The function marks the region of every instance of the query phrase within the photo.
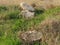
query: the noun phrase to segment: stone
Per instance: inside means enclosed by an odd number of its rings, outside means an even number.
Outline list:
[[[34,31],[28,31],[20,33],[19,38],[26,42],[31,42],[39,40],[42,38],[42,33],[38,31],[32,30]]]
[[[20,2],[20,6],[23,10],[34,11],[35,10],[32,6],[24,2],[22,2],[21,4]]]
[[[35,13],[36,12],[31,12],[27,10],[23,10],[22,9],[21,14],[24,18],[33,18]]]

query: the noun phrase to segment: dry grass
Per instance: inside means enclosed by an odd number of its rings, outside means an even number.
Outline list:
[[[44,20],[38,27],[37,30],[41,31],[43,34],[42,42],[45,42],[49,45],[60,45],[60,20],[54,19],[46,19],[48,20]]]
[[[0,0],[0,5],[18,5],[22,2],[26,2],[30,4],[34,3],[35,4],[41,8],[41,7],[47,9],[47,8],[51,8],[56,6],[60,6],[60,0],[7,0],[9,1],[5,0]]]

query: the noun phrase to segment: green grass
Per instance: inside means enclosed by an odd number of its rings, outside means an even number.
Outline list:
[[[43,10],[45,12],[41,13],[40,12],[42,11],[38,12],[39,10],[38,8],[36,15],[33,19],[26,20],[26,19],[21,17],[20,15],[19,17],[20,12],[19,8],[14,6],[12,7],[10,7],[0,6],[0,45],[21,45],[21,41],[18,39],[18,35],[16,34],[20,31],[24,31],[23,30],[25,31],[31,28],[32,27],[39,25],[39,23],[40,23],[47,18],[48,20],[48,18],[52,18],[53,16],[53,18],[58,16],[54,15],[57,14],[59,11],[60,13],[60,7],[52,8],[54,9],[49,9],[45,11]],[[34,44],[37,45],[39,44]],[[6,9],[7,9],[7,10],[6,11]],[[2,12],[2,10],[3,10],[3,11]]]

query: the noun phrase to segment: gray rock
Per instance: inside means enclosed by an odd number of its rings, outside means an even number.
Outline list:
[[[31,42],[39,40],[42,38],[42,33],[34,30],[33,31],[29,31],[23,32],[19,35],[19,38],[26,42]]]
[[[34,11],[35,10],[32,6],[24,2],[22,2],[21,4],[20,2],[20,6],[23,10]]]
[[[35,13],[33,12],[31,12],[27,10],[23,10],[22,9],[21,14],[23,17],[28,19],[29,18],[33,18]]]

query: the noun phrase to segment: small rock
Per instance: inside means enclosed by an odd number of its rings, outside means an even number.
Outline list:
[[[24,2],[23,1],[20,5],[20,6],[23,10],[34,11],[35,9],[30,5]]]
[[[22,16],[26,18],[33,18],[35,13],[36,12],[31,12],[27,10],[22,10],[21,13]]]
[[[34,30],[33,31],[29,31],[23,32],[19,35],[19,38],[26,42],[31,42],[39,40],[42,38],[42,33]]]

